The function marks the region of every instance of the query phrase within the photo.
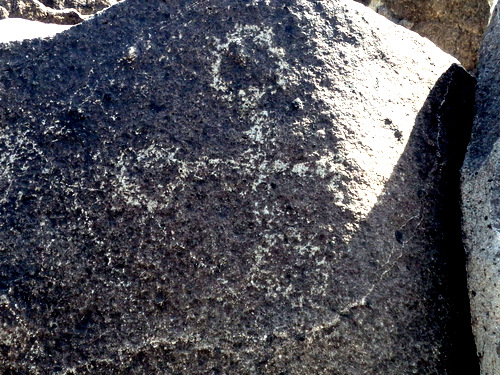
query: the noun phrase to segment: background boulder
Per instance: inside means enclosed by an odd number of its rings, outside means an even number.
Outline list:
[[[367,0],[362,2],[389,19],[416,32],[422,36],[429,39],[446,52],[456,57],[468,71],[475,71],[477,63],[478,52],[482,37],[488,23],[493,0]]]
[[[0,354],[3,373],[126,374],[462,374],[475,364],[469,321],[460,236],[458,171],[472,113],[473,79],[450,57],[425,39],[395,25],[352,1],[244,1],[212,0],[200,2],[127,0],[51,39],[0,46]]]
[[[494,375],[500,373],[500,280],[500,268],[499,264],[500,250],[499,236],[500,232],[500,178],[499,174],[500,132],[499,124],[500,108],[498,101],[500,94],[500,68],[498,64],[500,56],[500,26],[497,6],[482,44],[478,70],[478,85],[476,97],[476,111],[473,132],[463,169],[462,194],[464,218],[464,229],[466,246],[468,253],[468,269],[473,328],[478,352],[481,360],[481,375]]]
[[[40,2],[49,7],[54,9],[61,10],[70,8],[75,9],[84,15],[88,15],[93,14],[115,4],[121,0],[40,0]]]
[[[25,0],[0,0],[0,19],[7,18],[20,18],[47,23],[64,24],[71,25],[81,23],[86,17],[84,16],[93,14],[117,3],[119,0]]]

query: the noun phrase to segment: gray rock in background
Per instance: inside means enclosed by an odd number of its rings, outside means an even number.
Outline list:
[[[43,4],[54,9],[61,10],[70,8],[75,9],[84,15],[88,15],[93,14],[117,3],[122,0],[39,0]]]
[[[475,363],[467,346],[470,332],[461,276],[462,260],[458,201],[458,169],[471,115],[474,80],[431,43],[350,1],[240,1],[214,0],[201,2],[128,0],[53,38],[0,46],[0,354],[3,373],[122,374],[458,374]]]
[[[9,14],[9,13],[6,8],[5,8],[1,6],[0,7],[0,20],[3,19],[8,18]]]
[[[117,3],[117,0],[23,0],[0,0],[0,19],[7,18],[20,18],[47,23],[51,23],[67,25],[72,25],[80,23],[90,15],[102,10]]]
[[[481,375],[495,375],[500,373],[500,270],[499,262],[500,256],[500,190],[499,166],[500,136],[500,108],[498,100],[500,96],[500,70],[497,62],[500,57],[500,30],[498,4],[490,25],[485,35],[481,49],[478,71],[478,87],[476,97],[476,111],[473,132],[463,169],[462,194],[464,217],[464,228],[466,247],[468,251],[468,269],[473,328],[478,352],[481,360]]]
[[[387,18],[429,39],[446,52],[457,58],[467,70],[475,71],[480,43],[484,32],[487,27],[493,0],[367,0],[362,2]]]

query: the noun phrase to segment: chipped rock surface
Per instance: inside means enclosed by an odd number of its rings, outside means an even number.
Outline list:
[[[464,325],[448,278],[456,254],[461,254],[459,223],[447,221],[457,202],[451,181],[458,178],[457,150],[470,115],[474,81],[453,59],[425,40],[352,1],[264,0],[151,1],[127,0],[53,38],[0,45],[0,356],[3,373],[71,374],[462,374],[467,320]]]
[[[468,269],[473,328],[478,352],[481,360],[481,375],[495,375],[500,373],[500,244],[500,193],[499,189],[500,179],[499,171],[500,159],[500,133],[499,129],[500,109],[498,102],[500,94],[500,70],[498,65],[500,41],[500,26],[498,4],[482,44],[478,70],[478,87],[476,97],[476,111],[473,132],[463,169],[462,194],[464,217],[464,227],[466,247],[468,252]]]
[[[482,37],[488,23],[493,0],[364,0],[366,1],[356,0],[361,2],[392,21],[412,30],[434,42],[438,46],[446,52],[456,57],[468,71],[475,71],[477,63],[478,52]]]

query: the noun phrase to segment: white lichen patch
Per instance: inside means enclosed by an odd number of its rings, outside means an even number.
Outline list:
[[[46,160],[43,152],[39,146],[29,137],[29,126],[26,131],[21,131],[15,136],[10,132],[6,132],[0,129],[0,142],[2,151],[0,154],[0,182],[2,185],[0,195],[0,204],[5,204],[8,200],[9,194],[12,194],[12,184],[16,181],[17,175],[16,168],[19,168],[23,172],[29,169],[30,159],[34,159],[35,155],[43,160]],[[22,197],[22,190],[18,194],[18,202]],[[17,165],[22,160],[24,160],[23,165]]]
[[[123,58],[119,61],[125,61],[130,63],[137,59],[137,58],[139,55],[139,50],[136,45],[132,45],[128,47],[125,53]]]
[[[252,140],[259,143],[263,143],[265,141],[264,132],[269,115],[268,111],[263,110],[251,116],[251,121],[254,125],[247,131],[242,132],[245,134]]]
[[[217,176],[219,168],[223,170],[233,170],[235,174],[248,176],[252,177],[247,190],[243,189],[240,193],[243,195],[256,190],[261,183],[266,182],[270,175],[284,171],[289,165],[279,160],[270,163],[265,160],[265,154],[253,149],[249,149],[238,158],[232,159],[209,158],[203,155],[200,159],[193,161],[186,161],[177,156],[179,147],[166,148],[153,144],[146,148],[136,151],[133,157],[125,151],[113,162],[116,168],[112,183],[114,190],[112,194],[113,200],[126,203],[127,205],[146,208],[151,213],[170,205],[175,191],[182,189],[193,181],[208,173]],[[141,170],[145,173],[152,169],[173,167],[178,173],[172,177],[168,184],[155,186],[144,186],[139,174],[137,178],[134,171]],[[232,191],[234,187],[227,185],[221,185],[228,191]],[[254,135],[258,137],[258,129]]]
[[[213,36],[214,43],[215,43],[213,52],[214,60],[211,65],[212,79],[211,87],[224,94],[225,99],[229,101],[234,100],[234,94],[229,89],[231,82],[226,82],[221,73],[221,65],[223,61],[224,54],[226,54],[229,46],[233,44],[239,47],[242,54],[244,54],[243,58],[252,59],[252,56],[247,55],[244,51],[246,46],[250,52],[256,46],[265,50],[276,62],[277,68],[275,73],[278,78],[278,85],[285,85],[286,79],[283,78],[289,69],[289,64],[284,60],[285,53],[283,48],[276,46],[274,42],[274,33],[271,27],[260,27],[256,25],[243,25],[237,24],[234,31],[226,36],[223,41]],[[255,87],[251,89],[259,93],[253,98],[258,100],[267,91],[273,91],[273,86],[260,89]],[[242,98],[250,94],[240,91],[239,94],[243,94]],[[253,103],[252,107],[256,106]]]
[[[248,111],[257,107],[260,100],[264,95],[267,92],[258,88],[259,87],[249,86],[246,91],[244,90],[239,90],[238,95],[239,98],[242,103],[240,108],[244,111]]]
[[[269,6],[270,4],[270,0],[252,0],[246,4],[247,7],[252,6],[256,6],[261,5],[261,4],[265,6]]]
[[[169,204],[171,198],[171,194],[179,184],[181,180],[186,178],[191,173],[196,170],[196,166],[181,160],[176,159],[176,154],[179,148],[165,149],[156,145],[151,145],[147,148],[137,152],[135,158],[127,157],[123,151],[115,162],[117,170],[113,184],[115,190],[112,196],[114,200],[122,200],[128,205],[133,206],[144,207],[151,213]],[[166,186],[161,185],[162,194],[153,196],[140,182],[133,177],[132,169],[140,167],[146,171],[155,168],[159,165],[173,165],[174,163],[178,169],[179,179],[174,180],[174,182]]]
[[[292,166],[292,173],[294,173],[300,176],[301,177],[305,177],[309,169],[308,163],[298,163]]]

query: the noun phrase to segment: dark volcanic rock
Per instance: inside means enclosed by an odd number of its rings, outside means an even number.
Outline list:
[[[429,42],[350,1],[243,1],[211,0],[202,2],[129,0],[53,38],[0,46],[0,317],[0,365],[4,373],[28,374],[463,374],[468,325],[453,270],[462,252],[456,203],[459,155],[470,117],[473,80],[449,57]]]
[[[478,85],[476,97],[476,112],[471,142],[468,149],[463,169],[462,192],[465,240],[468,253],[468,271],[473,327],[478,352],[481,359],[481,375],[495,375],[500,373],[500,292],[499,288],[500,276],[498,260],[500,255],[500,194],[499,187],[500,181],[499,170],[500,130],[499,126],[500,116],[500,107],[498,101],[500,94],[500,68],[498,64],[500,56],[500,31],[498,4],[482,44],[478,70]]]

